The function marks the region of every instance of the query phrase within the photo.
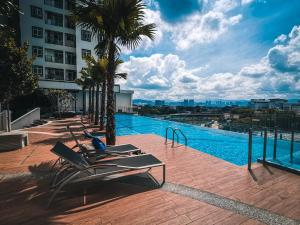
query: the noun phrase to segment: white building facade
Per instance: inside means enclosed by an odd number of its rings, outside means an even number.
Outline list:
[[[22,43],[26,41],[30,44],[28,53],[30,57],[35,57],[33,64],[33,72],[39,76],[39,88],[44,89],[62,89],[67,90],[73,95],[75,100],[71,111],[79,112],[83,110],[82,97],[83,94],[81,88],[73,81],[80,76],[80,72],[82,68],[86,66],[85,62],[83,58],[87,55],[91,55],[97,57],[94,50],[96,44],[96,40],[92,36],[90,31],[82,29],[74,24],[71,19],[69,10],[72,6],[70,0],[20,0],[19,3],[20,8],[23,13],[20,17],[20,34]],[[132,99],[133,91],[129,91],[121,90],[116,86],[116,111],[130,111],[132,107]]]

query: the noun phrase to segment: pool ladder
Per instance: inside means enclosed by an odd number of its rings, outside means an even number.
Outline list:
[[[179,138],[178,133],[182,135],[185,141],[185,146],[187,146],[187,144],[188,140],[186,136],[182,131],[182,130],[178,128],[168,127],[166,128],[165,137],[165,144],[168,144],[168,134],[169,132],[167,131],[171,130],[172,132],[172,147],[174,147],[175,137],[176,134],[176,140],[178,144],[179,142]]]

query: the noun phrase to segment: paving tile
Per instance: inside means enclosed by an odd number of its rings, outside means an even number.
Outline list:
[[[30,173],[34,175],[47,172],[57,157],[49,151],[58,139],[72,148],[74,142],[65,129],[66,125],[71,124],[79,128],[79,117],[70,119],[55,121],[43,127],[30,128],[29,131],[44,133],[29,133],[30,145],[22,149],[0,153],[0,211],[1,223],[10,224],[32,224],[32,220],[37,224],[166,224],[262,224],[259,222],[223,209],[192,199],[157,189],[149,190],[127,183],[101,183],[97,186],[87,189],[87,204],[83,205],[82,189],[69,193],[62,193],[53,208],[49,211],[44,206],[49,197],[47,184],[33,178],[19,175]],[[153,154],[162,161],[166,163],[167,182],[193,187],[262,208],[291,218],[300,220],[300,177],[274,168],[265,168],[258,164],[253,164],[253,170],[256,180],[249,174],[245,166],[239,167],[199,151],[183,146],[174,149],[164,143],[164,138],[154,135],[146,134],[117,137],[117,143],[121,144],[130,143],[140,148],[145,152]],[[150,172],[157,178],[161,180],[161,170],[157,168]],[[77,134],[82,142],[87,143],[91,140],[84,139],[79,130]],[[13,178],[4,174],[17,174],[17,177]],[[63,136],[46,135],[46,133],[60,134]]]

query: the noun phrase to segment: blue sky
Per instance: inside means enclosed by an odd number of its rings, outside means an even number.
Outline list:
[[[135,98],[179,100],[186,98],[193,98],[197,100],[214,99],[241,99],[278,97],[287,98],[300,98],[300,0],[294,0],[156,0],[144,0],[147,5],[145,23],[155,23],[157,27],[156,37],[153,42],[145,38],[140,47],[134,50],[123,49],[122,59],[126,62],[118,69],[128,73],[128,81],[119,81],[124,88],[135,90]]]

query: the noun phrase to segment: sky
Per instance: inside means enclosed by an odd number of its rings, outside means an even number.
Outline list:
[[[128,79],[118,81],[122,88],[134,90],[134,98],[148,99],[181,100],[187,98],[191,98],[196,100],[221,99],[235,100],[257,98],[300,98],[300,0],[179,0],[145,0],[146,6],[144,23],[156,23],[155,41],[144,38],[139,47],[134,50],[130,50],[123,47],[121,58],[125,61],[117,70],[128,73]]]

